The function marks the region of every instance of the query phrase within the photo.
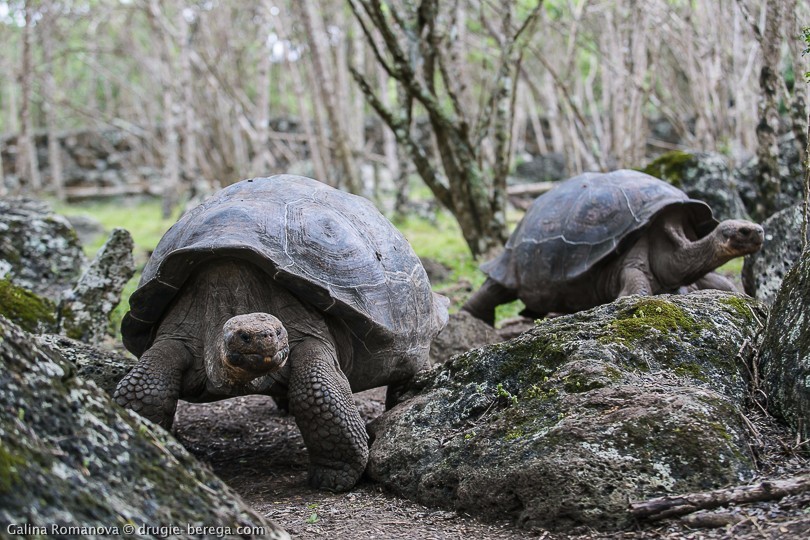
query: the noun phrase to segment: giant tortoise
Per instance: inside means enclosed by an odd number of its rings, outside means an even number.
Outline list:
[[[364,471],[369,450],[366,429],[352,399],[352,392],[404,382],[427,364],[430,342],[447,321],[447,299],[432,292],[425,270],[405,238],[367,200],[337,190],[309,178],[283,175],[241,181],[224,189],[182,217],[161,239],[143,272],[139,286],[130,299],[130,310],[122,322],[123,344],[140,359],[138,365],[116,386],[115,401],[170,429],[178,398],[200,403],[244,394],[264,394],[286,398],[309,451],[311,485],[335,491],[350,489]]]
[[[572,313],[609,302],[621,296],[636,294],[650,295],[698,288],[737,289],[728,279],[713,271],[730,259],[758,251],[764,239],[763,227],[749,221],[737,220],[715,221],[707,204],[690,198],[676,187],[649,175],[631,170],[619,170],[608,173],[585,173],[562,182],[535,200],[509,239],[502,254],[480,267],[489,278],[461,308],[493,325],[496,306],[519,298],[526,304],[526,314],[541,317],[549,313]]]

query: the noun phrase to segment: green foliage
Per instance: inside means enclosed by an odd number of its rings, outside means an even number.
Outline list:
[[[481,261],[477,261],[472,257],[461,233],[459,225],[449,212],[439,209],[432,220],[424,217],[410,216],[393,220],[394,224],[410,242],[414,250],[420,257],[433,259],[449,268],[450,272],[446,280],[432,283],[434,290],[444,294],[449,287],[465,282],[469,283],[472,291],[477,290],[487,277],[477,268]],[[521,301],[499,306],[496,310],[496,321],[514,317],[525,307]],[[451,311],[457,311],[469,295],[459,296],[449,294],[452,302]]]
[[[496,389],[496,393],[499,398],[503,398],[513,406],[518,404],[518,396],[514,395],[504,388],[503,383],[498,383]]]

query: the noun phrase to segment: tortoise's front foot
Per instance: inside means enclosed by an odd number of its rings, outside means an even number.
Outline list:
[[[334,492],[341,492],[350,490],[357,482],[364,471],[367,458],[367,451],[365,457],[353,464],[343,461],[317,460],[320,462],[315,462],[312,456],[309,471],[309,482],[310,486],[316,489],[321,489]]]
[[[290,409],[302,434],[309,453],[310,460],[309,483],[314,487],[331,491],[346,491],[353,487],[365,470],[368,457],[368,435],[363,421],[354,403],[349,383],[337,363],[335,351],[319,341],[310,338],[294,348],[291,354],[291,375],[289,385],[289,397]]]
[[[120,405],[136,412],[167,430],[171,429],[181,388],[182,375],[191,358],[186,348],[179,342],[164,341],[155,344],[143,354],[138,364],[119,382],[113,395],[114,400]]]

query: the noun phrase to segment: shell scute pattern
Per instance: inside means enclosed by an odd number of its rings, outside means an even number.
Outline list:
[[[156,326],[177,292],[198,265],[213,258],[232,257],[246,260],[262,268],[269,277],[321,311],[342,318],[355,338],[356,345],[374,355],[391,354],[391,361],[426,356],[430,341],[446,320],[446,300],[433,293],[421,262],[403,236],[367,200],[332,188],[312,179],[288,175],[242,181],[225,188],[185,215],[164,235],[144,269],[139,287],[130,300],[131,310],[121,326],[126,347],[139,356],[152,342]]]

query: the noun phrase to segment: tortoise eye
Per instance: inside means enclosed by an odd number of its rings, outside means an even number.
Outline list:
[[[244,332],[240,332],[239,334],[239,338],[245,343],[249,343],[250,341],[250,335]]]

